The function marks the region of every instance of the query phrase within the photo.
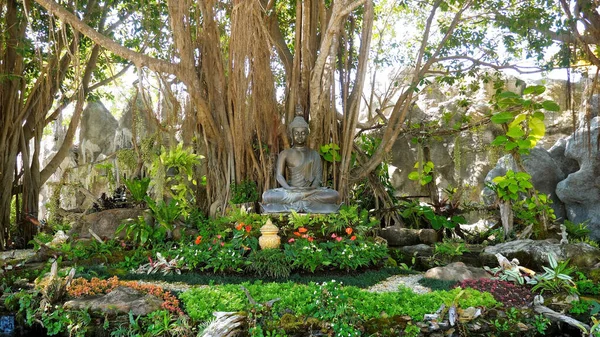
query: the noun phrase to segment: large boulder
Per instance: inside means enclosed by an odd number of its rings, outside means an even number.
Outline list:
[[[389,246],[413,246],[421,243],[426,244],[432,244],[437,242],[437,233],[432,229],[417,229],[403,228],[397,225],[394,225],[378,231],[378,235],[383,238],[386,239]]]
[[[471,267],[467,266],[462,262],[455,262],[445,266],[432,268],[425,272],[424,277],[434,279],[449,281],[458,281],[458,282],[469,279],[491,278],[491,275],[481,268]]]
[[[129,209],[112,209],[85,215],[72,224],[72,228],[69,234],[70,238],[74,236],[81,239],[90,238],[91,236],[89,229],[90,229],[99,236],[103,238],[113,238],[118,227],[127,219],[136,219],[142,215],[147,223],[152,224],[153,222],[151,214],[147,211],[142,209]],[[118,235],[122,239],[125,235],[124,231]]]
[[[523,165],[527,173],[531,175],[534,188],[543,194],[549,195],[552,202],[552,207],[557,219],[564,219],[565,215],[565,208],[555,191],[557,184],[567,176],[564,173],[546,150],[540,147],[536,147],[531,150],[529,155],[522,155]],[[519,171],[514,160],[511,155],[506,155],[499,160],[497,164],[488,174],[485,179],[486,182],[490,182],[496,177],[505,175],[510,170],[515,171]],[[494,191],[486,187],[482,193],[482,199],[488,206],[496,202],[496,196]]]
[[[131,311],[134,316],[147,315],[152,312],[160,309],[164,301],[156,296],[148,294],[144,294],[132,288],[120,286],[116,288],[109,293],[99,297],[86,298],[71,300],[64,303],[63,308],[73,310],[89,310],[93,313],[118,315],[119,314],[127,314]]]
[[[542,270],[542,266],[548,266],[548,254],[553,254],[559,260],[570,260],[570,265],[583,268],[592,268],[600,262],[600,249],[593,247],[586,243],[561,244],[554,240],[517,240],[504,243],[493,246],[486,247],[481,254],[481,258],[487,266],[497,266],[497,261],[496,254],[501,254],[511,260],[515,258],[519,260],[519,264],[534,270]]]
[[[106,155],[114,151],[114,139],[115,133],[118,127],[118,122],[101,102],[97,101],[95,102],[89,102],[82,114],[79,137],[80,143],[80,149],[83,163],[92,162],[96,160],[100,154]]]
[[[567,141],[564,152],[565,158],[575,160],[579,166],[579,170],[570,174],[563,180],[557,184],[556,192],[561,201],[564,202],[567,214],[567,218],[574,223],[586,223],[591,232],[590,237],[595,240],[600,240],[600,158],[598,148],[598,141],[600,117],[595,117],[590,123],[579,128]]]

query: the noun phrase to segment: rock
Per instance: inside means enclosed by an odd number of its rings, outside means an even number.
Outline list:
[[[100,101],[89,102],[82,114],[81,120],[79,137],[80,143],[80,151],[82,155],[82,159],[84,163],[95,161],[100,154],[108,154],[114,151],[114,136],[118,126],[118,122]]]
[[[404,228],[398,225],[394,225],[383,229],[378,232],[378,235],[386,240],[389,246],[410,246],[422,243],[427,244],[432,244],[437,242],[437,232],[432,229],[416,229]]]
[[[428,257],[432,255],[433,253],[433,249],[431,246],[424,244],[419,244],[417,245],[400,247],[399,250],[404,254],[408,256],[412,256],[416,254],[417,257]]]
[[[463,262],[455,262],[442,267],[436,267],[428,270],[424,275],[425,278],[429,278],[450,281],[461,281],[469,279],[491,278],[491,275],[484,270],[480,268],[470,267],[466,266]]]
[[[81,239],[82,238],[90,238],[91,236],[89,230],[90,229],[102,238],[113,238],[118,227],[127,219],[137,219],[138,216],[142,216],[145,218],[146,222],[152,224],[153,220],[149,212],[142,209],[124,209],[112,209],[85,215],[72,225],[72,228],[69,233],[69,236],[73,237],[74,235]],[[124,238],[125,234],[123,230],[118,236],[120,238]]]
[[[99,297],[76,299],[64,303],[64,308],[73,310],[88,309],[92,312],[106,314],[128,314],[131,310],[134,316],[145,315],[162,308],[160,307],[164,301],[156,296],[144,294],[132,288],[120,286],[116,288],[108,294]]]
[[[565,217],[565,207],[555,192],[557,184],[566,177],[557,164],[546,150],[540,147],[536,147],[531,150],[529,155],[522,156],[523,164],[527,173],[531,175],[531,180],[536,190],[545,195],[549,195],[553,203],[551,205],[558,220]],[[485,181],[490,182],[496,177],[505,175],[507,171],[511,170],[517,172],[518,168],[511,155],[506,155],[499,160],[496,166],[486,176]],[[491,189],[486,187],[482,193],[482,199],[486,205],[491,205],[495,203],[497,199],[496,194]]]
[[[570,265],[582,268],[588,268],[593,266],[600,261],[600,249],[591,246],[585,243],[560,244],[555,240],[528,240],[517,240],[500,244],[493,246],[486,247],[481,254],[482,259],[488,266],[493,267],[497,266],[497,260],[495,254],[501,254],[510,260],[514,258],[518,259],[521,265],[536,270],[541,270],[543,266],[548,266],[547,254],[553,253],[559,261],[563,260],[570,259]]]
[[[568,176],[570,174],[575,172],[579,170],[579,165],[576,160],[565,157],[565,152],[567,143],[570,138],[571,137],[559,139],[548,151],[548,152],[554,161],[559,167],[563,173]]]
[[[595,240],[600,240],[600,156],[598,150],[598,142],[600,117],[596,117],[590,122],[589,129],[589,133],[587,126],[580,127],[575,133],[567,142],[565,150],[565,157],[569,159],[576,160],[579,165],[579,170],[570,174],[563,180],[557,184],[556,193],[562,202],[564,202],[566,208],[567,218],[574,223],[587,223],[587,228],[591,230],[590,237]]]
[[[403,228],[397,225],[395,225],[383,229],[379,231],[378,235],[386,240],[389,246],[408,246],[415,245],[420,243],[419,234],[419,230],[411,229],[407,228]]]

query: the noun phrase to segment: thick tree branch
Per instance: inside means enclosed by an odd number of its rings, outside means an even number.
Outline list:
[[[80,20],[73,14],[68,11],[60,5],[51,0],[34,0],[39,4],[45,8],[53,15],[57,17],[61,20],[71,25],[75,29],[88,37],[96,43],[103,47],[120,56],[131,61],[137,66],[145,66],[152,70],[157,72],[178,75],[178,69],[177,64],[147,56],[124,47],[113,40],[101,34]]]

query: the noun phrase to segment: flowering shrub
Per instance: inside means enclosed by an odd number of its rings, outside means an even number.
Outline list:
[[[478,290],[482,292],[489,292],[493,296],[495,300],[502,303],[507,307],[517,307],[528,306],[533,300],[533,294],[529,289],[523,286],[516,284],[510,282],[492,279],[468,279],[470,280],[465,280],[459,283],[456,287],[465,288],[470,288]]]
[[[67,291],[69,296],[74,298],[86,296],[90,296],[109,293],[117,287],[122,286],[132,288],[143,293],[153,295],[163,300],[162,308],[174,313],[183,314],[183,313],[179,307],[179,300],[168,291],[166,291],[162,288],[155,285],[145,284],[141,284],[135,281],[121,281],[115,276],[105,280],[101,280],[97,278],[93,278],[88,281],[87,279],[81,278],[74,279]]]

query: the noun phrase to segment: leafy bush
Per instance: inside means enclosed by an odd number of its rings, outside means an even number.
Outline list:
[[[448,306],[457,300],[459,307],[480,306],[490,307],[497,304],[492,295],[471,289],[455,289],[448,292],[434,292],[420,295],[407,288],[401,287],[398,292],[378,293],[373,293],[354,287],[341,287],[337,291],[345,296],[345,305],[354,308],[339,308],[346,313],[352,312],[359,317],[362,321],[377,317],[384,311],[390,316],[397,315],[410,315],[413,320],[421,320],[424,314],[435,312],[444,303]],[[264,303],[276,298],[281,299],[273,305],[273,312],[290,312],[296,315],[312,316],[319,309],[315,307],[316,301],[322,297],[322,285],[312,283],[307,285],[288,283],[263,283],[258,281],[252,284],[243,284],[258,303]],[[191,318],[203,321],[211,319],[213,311],[246,311],[250,309],[250,305],[244,293],[238,285],[224,285],[201,289],[195,288],[181,294],[180,298]]]
[[[268,249],[264,250],[257,250],[249,254],[248,259],[249,263],[246,267],[247,270],[256,274],[260,277],[283,278],[289,277],[292,269],[290,261],[288,260],[283,251],[276,249]]]
[[[248,180],[244,180],[238,184],[231,185],[231,197],[230,201],[234,204],[238,204],[250,202],[254,202],[258,201],[259,195],[257,186],[256,182]]]
[[[568,266],[569,260],[563,261],[557,261],[556,257],[552,254],[548,254],[549,267],[543,265],[544,273],[535,277],[534,282],[538,282],[532,288],[533,291],[540,291],[540,293],[547,291],[555,293],[565,292],[569,294],[579,294],[575,284],[570,275],[575,271],[575,268]]]
[[[133,199],[136,203],[141,204],[146,201],[144,200],[147,196],[147,192],[150,182],[150,178],[143,178],[141,179],[124,179],[124,183],[130,192]]]
[[[514,284],[510,282],[492,279],[487,279],[484,278],[480,279],[471,279],[462,281],[456,286],[464,289],[469,288],[492,294],[495,300],[501,303],[506,307],[521,307],[529,305],[533,299],[533,295],[529,289],[523,286]]]

